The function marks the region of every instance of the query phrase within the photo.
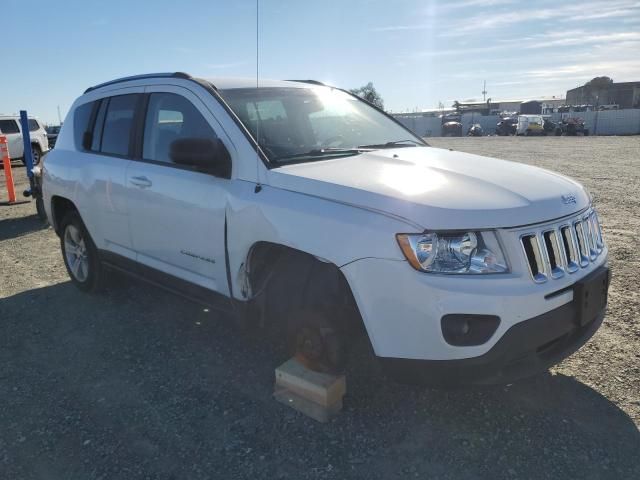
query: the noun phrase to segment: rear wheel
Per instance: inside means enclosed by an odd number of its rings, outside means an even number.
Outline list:
[[[60,232],[61,248],[65,266],[72,281],[78,288],[84,291],[91,292],[99,290],[102,284],[103,274],[103,269],[100,262],[97,249],[85,227],[77,212],[73,211],[66,214],[60,225]]]
[[[38,216],[42,221],[46,221],[47,219],[46,212],[44,206],[44,202],[41,196],[36,197],[36,211]]]
[[[38,145],[32,145],[32,152],[33,166],[39,165],[42,157],[42,151]]]
[[[37,166],[40,162],[42,157],[42,151],[38,145],[34,144],[33,146],[32,144],[32,154],[33,166]],[[26,160],[26,159],[23,155],[22,161],[25,166],[27,165]]]

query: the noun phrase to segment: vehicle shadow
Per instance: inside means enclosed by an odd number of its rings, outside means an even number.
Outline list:
[[[9,218],[0,220],[0,241],[17,238],[27,234],[48,228],[48,224],[44,222],[35,214],[29,216],[16,218]]]
[[[348,376],[348,394],[342,414],[327,424],[317,423],[272,400],[274,368],[287,357],[283,343],[273,334],[242,335],[227,317],[150,286],[117,275],[106,292],[92,295],[79,292],[70,282],[29,290],[0,300],[0,398],[4,398],[0,416],[0,429],[3,433],[7,474],[25,472],[50,478],[117,476],[115,467],[127,472],[127,478],[187,478],[202,469],[241,478],[640,478],[640,434],[634,420],[601,393],[569,376],[547,374],[506,386],[451,390],[438,390],[395,384],[381,374],[365,344],[357,347]]]

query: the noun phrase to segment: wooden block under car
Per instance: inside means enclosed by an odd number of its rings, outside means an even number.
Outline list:
[[[276,381],[274,391],[275,399],[320,422],[326,422],[342,410],[342,399],[346,392],[346,379],[344,375],[334,375],[317,372],[308,369],[293,357],[275,370]]]

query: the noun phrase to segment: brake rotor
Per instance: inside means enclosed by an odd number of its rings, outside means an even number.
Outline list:
[[[301,354],[307,359],[311,361],[317,361],[322,358],[324,351],[324,341],[318,330],[307,327],[303,327],[298,331],[296,338],[296,351]]]

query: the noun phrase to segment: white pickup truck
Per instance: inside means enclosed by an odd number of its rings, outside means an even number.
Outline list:
[[[60,237],[63,257],[73,283],[85,291],[98,289],[106,267],[119,269],[212,306],[229,309],[252,325],[286,320],[290,350],[311,368],[327,371],[342,370],[355,335],[365,331],[379,361],[398,379],[436,384],[507,382],[544,370],[578,349],[595,333],[604,318],[610,274],[607,263],[607,249],[590,195],[580,184],[559,174],[526,165],[430,147],[384,112],[347,92],[312,81],[264,81],[229,79],[203,80],[179,72],[122,78],[90,88],[71,107],[54,149],[44,161],[43,188],[47,217]]]

